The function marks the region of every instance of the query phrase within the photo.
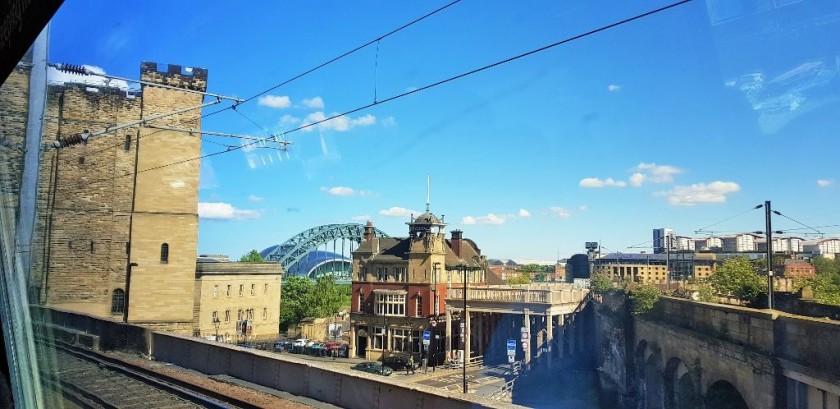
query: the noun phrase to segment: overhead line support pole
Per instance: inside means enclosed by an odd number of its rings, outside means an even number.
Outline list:
[[[771,217],[772,213],[771,208],[771,203],[768,199],[765,203],[766,239],[767,252],[768,294],[768,309],[773,309],[773,294],[774,290],[772,256],[772,230]]]

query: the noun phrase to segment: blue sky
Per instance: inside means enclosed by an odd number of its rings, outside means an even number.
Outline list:
[[[840,26],[826,17],[839,13],[837,2],[751,2],[749,8],[736,2],[697,1],[440,86],[286,136],[293,144],[286,154],[269,149],[239,150],[202,161],[199,252],[238,255],[279,243],[311,226],[369,220],[392,235],[406,235],[408,213],[425,209],[426,175],[431,174],[431,210],[476,241],[488,257],[549,261],[581,252],[585,241],[600,241],[610,251],[630,251],[625,247],[651,241],[651,228],[668,226],[685,235],[769,200],[784,214],[812,226],[840,224],[837,211],[840,108]],[[247,98],[447,3],[443,2],[224,2],[108,2],[67,0],[52,21],[50,61],[98,66],[112,75],[137,78],[140,60],[208,68],[210,92]],[[230,110],[203,120],[203,129],[263,137],[297,128],[302,124],[393,96],[667,4],[663,2],[517,2],[464,0],[442,12],[354,54],[237,108],[261,127]],[[756,210],[715,227],[725,231],[763,230],[763,212]],[[802,227],[777,217],[775,229]],[[217,144],[204,143],[204,154],[225,149]],[[237,140],[207,137],[217,143],[239,145]],[[839,233],[837,227],[821,229],[830,235]]]

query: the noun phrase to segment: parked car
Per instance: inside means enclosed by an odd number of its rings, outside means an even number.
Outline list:
[[[325,348],[326,356],[335,357],[346,357],[347,349],[347,345],[339,342],[329,341],[324,344],[323,348]]]
[[[274,344],[273,348],[275,352],[291,351],[292,347],[292,342],[288,341],[279,341]]]
[[[292,352],[297,353],[303,353],[307,345],[310,341],[310,340],[303,338],[299,338],[301,339],[296,339],[292,344]]]
[[[397,371],[404,371],[408,365],[408,357],[398,356],[389,356],[382,359],[382,365]],[[416,369],[419,367],[419,363],[415,362],[412,367],[412,369]]]
[[[387,376],[392,375],[392,369],[384,366],[377,362],[362,362],[351,367],[351,369],[371,373]]]

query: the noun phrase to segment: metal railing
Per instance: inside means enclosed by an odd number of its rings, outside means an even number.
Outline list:
[[[523,288],[469,287],[466,300],[479,301],[512,302],[542,304],[559,304],[579,302],[585,298],[589,291],[581,289],[539,289]],[[459,300],[463,299],[463,288],[451,288],[447,293],[446,299],[451,300]]]
[[[489,397],[492,399],[497,400],[501,400],[501,399],[511,395],[514,386],[521,372],[521,361],[515,361],[512,365],[510,373],[513,377],[512,379],[508,381],[504,384]]]

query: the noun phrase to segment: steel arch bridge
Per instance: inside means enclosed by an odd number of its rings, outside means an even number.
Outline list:
[[[282,244],[269,247],[261,252],[261,256],[267,261],[278,262],[282,265],[284,272],[290,275],[304,275],[314,279],[314,270],[308,271],[300,271],[300,262],[310,253],[320,253],[319,248],[332,242],[335,251],[336,241],[342,241],[342,259],[344,259],[343,253],[345,240],[351,242],[350,252],[352,252],[353,244],[357,246],[362,242],[365,228],[363,224],[353,223],[349,224],[331,224],[314,227],[297,234]],[[377,237],[391,237],[381,230],[373,228]],[[324,264],[320,261],[318,265]]]

